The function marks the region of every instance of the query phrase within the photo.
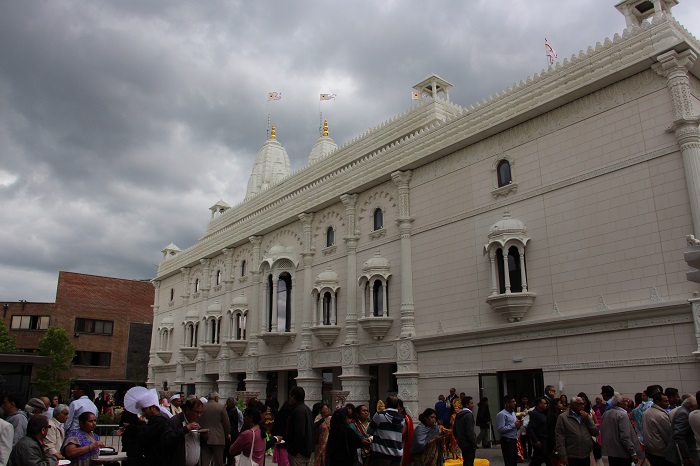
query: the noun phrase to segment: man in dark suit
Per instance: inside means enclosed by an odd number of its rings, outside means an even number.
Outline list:
[[[230,433],[231,427],[228,415],[224,405],[219,403],[219,396],[218,392],[211,392],[208,397],[208,401],[203,407],[203,411],[199,420],[202,429],[209,429],[207,442],[202,447],[202,454],[201,456],[202,464],[208,466],[213,462],[214,466],[223,466],[223,453],[225,444],[231,437]]]
[[[472,396],[464,396],[464,404],[462,409],[455,418],[453,429],[455,438],[463,454],[463,466],[474,466],[475,453],[477,446],[475,430],[475,419],[473,414],[474,404]]]
[[[543,397],[539,397],[534,400],[535,408],[529,414],[530,419],[527,428],[527,434],[534,448],[530,466],[540,466],[545,463],[548,451],[548,439],[549,437],[547,419],[548,401]]]
[[[699,407],[696,398],[692,396],[683,401],[682,405],[677,410],[672,422],[672,430],[666,451],[666,458],[672,463],[677,466],[693,466],[698,464],[698,452],[696,448],[695,436],[689,422],[689,414]]]
[[[199,462],[201,451],[200,441],[204,441],[204,434],[192,431],[201,428],[198,422],[203,410],[203,404],[199,399],[191,398],[185,402],[182,412],[169,419],[168,423],[173,430],[184,432],[184,441],[177,442],[174,448],[172,459],[173,466],[197,466]]]

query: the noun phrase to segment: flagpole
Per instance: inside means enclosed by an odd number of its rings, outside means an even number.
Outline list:
[[[268,97],[267,108],[267,119],[266,136],[266,140],[269,139],[270,129],[271,118],[270,113],[270,101]]]

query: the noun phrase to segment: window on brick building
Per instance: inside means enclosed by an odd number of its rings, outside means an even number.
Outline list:
[[[94,366],[109,367],[111,363],[111,353],[103,352],[77,351],[72,363],[76,366]]]
[[[76,318],[75,327],[75,332],[84,333],[89,333],[107,335],[113,335],[113,321],[100,320],[80,318]]]
[[[11,329],[28,330],[46,330],[49,325],[49,316],[16,316],[12,316],[11,325]]]

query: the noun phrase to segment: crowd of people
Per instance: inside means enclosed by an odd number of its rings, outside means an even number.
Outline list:
[[[303,387],[293,387],[282,406],[270,396],[263,402],[251,398],[239,409],[238,400],[230,397],[222,403],[216,391],[202,398],[176,393],[160,397],[157,391],[136,386],[127,392],[132,402],[122,414],[119,431],[127,466],[218,466],[240,464],[261,466],[271,460],[279,466],[443,466],[448,459],[461,461],[464,466],[474,466],[477,447],[488,448],[498,438],[505,466],[512,466],[529,459],[531,466],[601,466],[605,456],[609,466],[629,466],[633,463],[655,466],[699,466],[700,420],[696,394],[681,394],[674,388],[653,385],[630,400],[606,384],[593,404],[585,393],[555,396],[556,388],[550,385],[537,397],[506,395],[493,423],[488,398],[481,398],[476,406],[473,398],[452,388],[447,396],[440,395],[434,407],[422,410],[416,423],[399,398],[393,395],[378,403],[372,416],[367,405],[332,407],[322,402],[308,408]],[[86,466],[94,464],[105,445],[96,433],[97,415],[104,411],[106,403],[98,408],[88,384],[80,383],[74,387],[69,404],[61,404],[59,396],[34,398],[25,403],[18,395],[4,394],[1,402],[5,420],[0,419],[0,466],[55,466],[59,460],[69,460],[71,465]]]
[[[603,466],[602,458],[607,456],[608,466],[629,466],[634,463],[655,466],[699,466],[700,440],[700,413],[697,402],[700,393],[680,395],[676,388],[651,385],[631,399],[615,391],[613,387],[605,384],[593,404],[585,393],[581,392],[569,400],[565,393],[556,398],[556,387],[548,385],[541,396],[532,399],[523,393],[517,398],[507,395],[493,425],[488,398],[481,398],[475,411],[473,398],[461,393],[458,397],[453,387],[448,396],[440,395],[434,409],[443,435],[442,456],[437,455],[437,461],[428,464],[441,465],[445,459],[460,458],[465,466],[473,466],[478,445],[489,448],[498,431],[501,450],[505,466],[514,466],[529,459],[530,466]]]

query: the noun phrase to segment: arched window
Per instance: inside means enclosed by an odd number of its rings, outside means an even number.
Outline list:
[[[199,292],[200,288],[200,283],[199,279],[195,279],[194,287],[194,291],[195,293]]]
[[[498,268],[499,292],[502,294],[509,292],[514,293],[519,293],[523,291],[522,263],[524,263],[524,257],[521,263],[520,252],[516,246],[511,246],[508,250],[507,262],[508,266],[508,274],[509,282],[506,284],[505,264],[502,248],[496,250],[496,260]]]
[[[372,289],[372,312],[375,317],[384,316],[384,294],[383,285],[380,280],[375,280]]]
[[[333,227],[328,227],[326,233],[326,247],[330,247],[334,245],[334,231]]]
[[[380,208],[376,208],[374,212],[373,217],[373,226],[375,231],[378,230],[382,229],[384,227],[383,216],[383,212]]]
[[[246,260],[243,260],[241,263],[241,277],[245,276],[246,274],[246,264],[247,266]]]
[[[172,302],[174,299],[174,290],[175,289],[171,288],[170,293],[170,301]]]
[[[498,187],[506,186],[506,185],[510,184],[512,180],[510,163],[505,159],[500,161],[497,167]]]
[[[246,340],[246,324],[247,316],[242,313],[235,314],[235,340]]]
[[[332,301],[330,292],[325,292],[323,296],[323,325],[331,325],[332,307]]]
[[[222,274],[221,270],[217,270],[215,280],[215,285],[221,285],[222,275]]]
[[[292,286],[291,274],[283,271],[279,276],[276,282],[276,288],[273,284],[273,279],[272,275],[268,275],[268,294],[269,292],[268,312],[269,320],[268,331],[272,332],[279,331],[289,332],[291,328]]]

